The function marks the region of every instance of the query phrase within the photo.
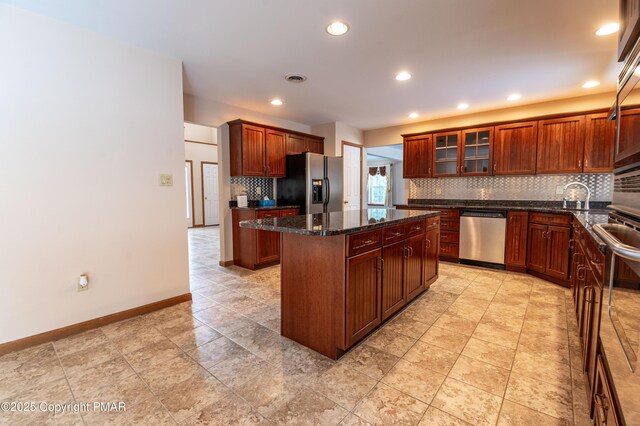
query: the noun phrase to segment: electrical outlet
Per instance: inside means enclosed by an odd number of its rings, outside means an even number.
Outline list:
[[[560,185],[556,186],[556,194],[558,195],[562,195],[564,192],[564,187],[563,185]]]
[[[167,187],[173,186],[173,175],[171,174],[160,174],[159,177],[159,182],[160,186],[169,186]]]
[[[81,274],[78,280],[77,289],[78,292],[87,291],[89,288],[89,279],[88,274]]]
[[[442,193],[442,188],[438,187],[435,190],[436,195],[441,195]]]
[[[257,195],[261,195],[261,187],[256,187],[256,193]]]

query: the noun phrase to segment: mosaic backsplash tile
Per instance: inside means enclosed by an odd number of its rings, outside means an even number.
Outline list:
[[[554,201],[562,200],[562,195],[556,193],[557,187],[576,181],[586,184],[591,189],[591,200],[610,202],[612,198],[613,184],[613,175],[609,173],[603,174],[547,175],[523,176],[454,177],[454,178],[411,179],[409,185],[409,198],[416,199],[466,199],[489,200],[521,200]],[[585,190],[580,188],[571,188],[566,194],[570,200],[584,199]]]
[[[248,200],[257,200],[262,199],[266,196],[270,199],[274,198],[274,178],[246,177],[230,177],[230,187],[231,192],[230,197],[231,200],[236,200],[238,195],[242,195],[246,194],[248,196]],[[257,188],[261,188],[261,194],[257,195]]]

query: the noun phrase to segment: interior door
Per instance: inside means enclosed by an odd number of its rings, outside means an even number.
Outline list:
[[[218,165],[216,164],[202,162],[203,195],[204,221],[204,226],[219,225],[219,206],[218,183]]]
[[[362,178],[361,163],[361,147],[357,147],[343,143],[343,175],[344,183],[343,188],[344,206],[344,210],[359,210],[361,205],[361,182]]]

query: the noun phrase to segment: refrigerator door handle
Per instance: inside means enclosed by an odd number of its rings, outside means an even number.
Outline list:
[[[324,178],[325,184],[326,185],[325,196],[324,205],[328,205],[330,198],[330,182],[328,178]]]

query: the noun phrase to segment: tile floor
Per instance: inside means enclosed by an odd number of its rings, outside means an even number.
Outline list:
[[[0,357],[0,401],[45,401],[50,403],[125,401],[126,412],[51,413],[0,413],[0,424],[178,424],[247,425],[251,424],[358,425],[467,425],[588,425],[586,393],[570,293],[566,290],[529,276],[442,264],[440,279],[422,296],[389,323],[335,363],[279,335],[279,268],[275,267],[256,272],[217,266],[218,228],[190,230],[192,303],[186,303],[61,340]]]

